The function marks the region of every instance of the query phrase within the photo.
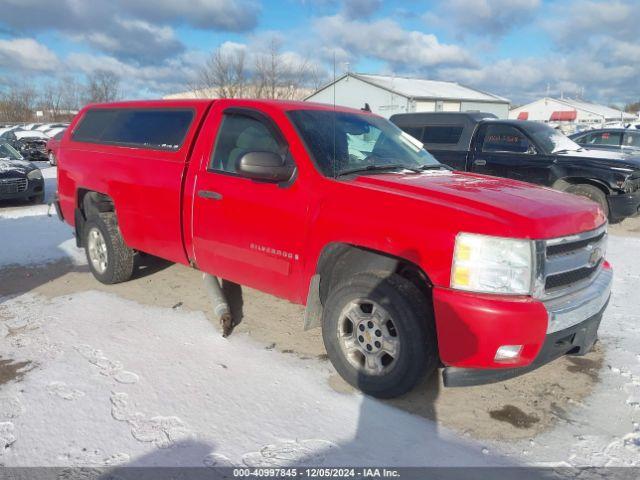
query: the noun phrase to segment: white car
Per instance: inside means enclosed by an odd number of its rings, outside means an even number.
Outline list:
[[[50,138],[52,138],[58,134],[59,133],[64,131],[67,127],[66,126],[62,127],[58,127],[52,128],[42,132]]]

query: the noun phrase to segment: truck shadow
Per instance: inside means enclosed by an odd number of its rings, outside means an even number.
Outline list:
[[[348,441],[336,442],[318,439],[322,432],[307,432],[308,437],[282,441],[256,448],[254,452],[229,457],[212,443],[200,440],[185,440],[163,449],[156,449],[145,455],[132,459],[126,464],[104,470],[98,478],[148,479],[152,480],[181,478],[186,480],[228,478],[234,477],[231,467],[250,468],[263,468],[310,467],[404,469],[400,478],[414,478],[465,479],[490,478],[500,480],[518,480],[559,478],[553,470],[528,469],[519,463],[488,451],[484,446],[463,440],[448,432],[439,432],[436,424],[388,407],[383,403],[369,397],[363,397],[360,404],[356,429]],[[266,426],[271,419],[264,418]],[[382,473],[375,478],[383,478]]]
[[[173,262],[151,255],[143,253],[139,253],[135,256],[134,271],[131,279],[138,279],[153,275],[170,267],[174,264]]]

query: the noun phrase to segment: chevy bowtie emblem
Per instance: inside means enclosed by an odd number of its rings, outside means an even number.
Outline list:
[[[592,252],[589,259],[589,266],[591,267],[595,267],[600,261],[602,257],[602,250],[599,248],[595,248]]]

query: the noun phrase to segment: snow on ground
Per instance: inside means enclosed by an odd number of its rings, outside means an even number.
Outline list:
[[[28,295],[9,301],[5,306],[17,318],[6,323],[11,332],[20,332],[6,339],[1,351],[16,362],[30,360],[34,368],[20,382],[3,389],[4,413],[16,440],[1,460],[7,465],[53,465],[109,463],[115,459],[148,464],[162,460],[166,453],[157,449],[176,448],[174,455],[183,464],[200,466],[214,455],[218,462],[266,466],[280,463],[279,455],[288,455],[295,461],[332,465],[364,464],[407,465],[433,464],[452,465],[485,464],[493,460],[482,452],[482,446],[466,441],[447,431],[440,431],[433,423],[392,408],[371,399],[340,394],[327,387],[330,368],[314,360],[302,360],[264,349],[242,336],[223,339],[202,314],[147,307],[104,293],[88,292],[59,298],[47,303]]]
[[[599,385],[587,400],[570,411],[561,413],[565,418],[555,429],[541,435],[532,442],[519,442],[501,450],[515,456],[519,454],[527,461],[563,463],[573,466],[640,466],[640,314],[638,298],[640,283],[640,238],[610,236],[607,256],[615,271],[612,297],[599,330],[600,342],[605,346],[605,365],[600,375]]]
[[[71,258],[76,264],[85,262],[83,253],[75,250],[75,242],[72,238],[70,227],[57,219],[53,207],[49,208],[47,202],[51,202],[56,186],[56,169],[45,163],[39,162],[45,181],[45,203],[38,205],[26,205],[22,202],[13,202],[7,207],[0,209],[0,222],[1,242],[0,267],[12,264],[36,264],[63,258]],[[25,248],[25,242],[28,242],[28,248]],[[48,212],[53,215],[48,218]]]
[[[481,442],[446,429],[433,422],[362,395],[340,394],[329,387],[328,380],[333,371],[328,363],[267,350],[248,336],[236,335],[224,340],[202,313],[140,305],[112,294],[90,291],[49,299],[30,293],[3,299],[0,284],[0,366],[14,367],[16,379],[0,383],[0,466],[164,465],[245,465],[249,466],[316,465],[549,465],[640,465],[640,336],[637,291],[640,284],[640,259],[637,255],[640,239],[611,236],[609,256],[616,270],[614,294],[600,331],[607,359],[597,388],[586,401],[561,414],[563,419],[552,430],[524,442]],[[15,207],[0,210],[0,266],[49,262],[67,257],[81,261],[67,226],[46,215],[46,207]]]

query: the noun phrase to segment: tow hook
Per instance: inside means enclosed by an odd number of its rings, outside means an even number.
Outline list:
[[[230,335],[234,327],[234,323],[230,308],[220,282],[217,277],[204,273],[203,276],[203,281],[207,292],[213,304],[214,315],[218,320],[222,328],[223,333],[222,336],[226,338]]]

